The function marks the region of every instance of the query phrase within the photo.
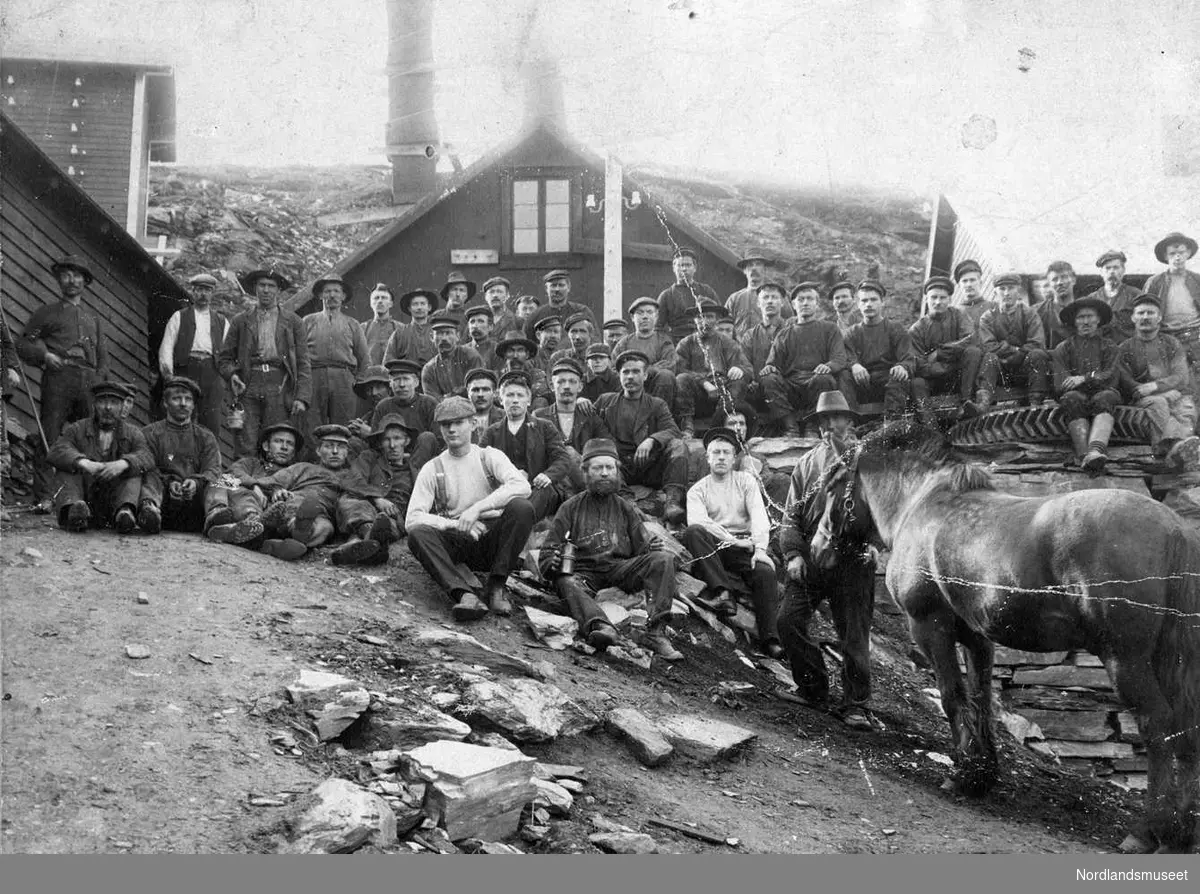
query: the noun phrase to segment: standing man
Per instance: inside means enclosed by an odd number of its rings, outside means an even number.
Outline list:
[[[537,354],[531,357],[531,364],[539,369],[543,374],[548,375],[554,354],[557,350],[562,338],[562,321],[558,316],[545,316],[534,325],[534,336],[537,341]]]
[[[461,320],[465,318],[466,305],[475,296],[477,289],[476,284],[459,271],[450,271],[440,291],[440,296],[445,305],[444,309],[446,313]],[[465,331],[460,331],[460,335],[465,335]]]
[[[459,344],[461,320],[444,310],[434,314],[431,320],[436,355],[424,365],[421,375],[422,391],[438,401],[451,394],[463,395],[467,371],[484,366],[482,359],[473,349]]]
[[[491,308],[485,304],[468,309],[466,317],[467,333],[470,339],[466,344],[480,356],[485,367],[494,369],[497,363],[496,350],[496,342],[492,335],[494,314]]]
[[[1123,282],[1127,260],[1126,255],[1122,251],[1110,250],[1102,254],[1096,261],[1096,266],[1102,270],[1102,286],[1087,296],[1101,299],[1111,307],[1113,312],[1113,320],[1106,329],[1104,334],[1119,344],[1135,335],[1132,319],[1133,301],[1142,293],[1136,288]]]
[[[436,420],[447,448],[419,471],[405,520],[410,550],[437,584],[450,594],[453,618],[459,622],[480,619],[491,609],[501,616],[511,614],[511,605],[505,592],[508,573],[519,565],[519,557],[533,525],[534,510],[529,501],[531,485],[501,451],[471,444],[474,409],[467,399],[451,395],[437,407]],[[458,561],[489,575],[482,601],[475,591],[477,584],[458,569]]]
[[[399,325],[385,346],[384,362],[385,368],[390,360],[403,359],[413,361],[423,367],[436,353],[430,321],[431,313],[438,303],[439,297],[436,293],[426,289],[418,289],[407,292],[400,297],[399,304],[401,312],[410,316],[411,323]]]
[[[645,392],[645,374],[650,362],[645,355],[635,351],[628,351],[618,356],[616,366],[622,388],[620,392],[602,394],[594,405],[615,439],[626,485],[640,484],[648,487],[664,489],[666,500],[664,519],[673,525],[681,522],[685,516],[684,501],[687,472],[687,448],[665,402]]]
[[[1157,243],[1155,249],[1156,259],[1169,266],[1166,271],[1153,275],[1145,284],[1145,293],[1157,297],[1162,307],[1162,329],[1183,343],[1191,359],[1192,386],[1194,390],[1200,373],[1200,274],[1187,269],[1187,262],[1197,253],[1197,241],[1179,232],[1172,232]]]
[[[923,288],[926,313],[909,328],[915,357],[915,375],[912,382],[912,390],[919,412],[926,412],[931,394],[951,393],[957,386],[961,406],[964,410],[971,401],[983,357],[975,326],[961,309],[950,306],[954,285],[948,277],[934,276],[928,279]]]
[[[717,316],[722,312],[721,305],[713,301],[703,303],[694,319],[695,332],[678,342],[676,370],[676,404],[680,420],[679,426],[685,439],[694,437],[694,418],[699,409],[705,415],[727,400],[731,406],[742,400],[748,383],[749,364],[741,345],[716,331]]]
[[[988,412],[998,381],[1027,383],[1030,406],[1035,406],[1047,399],[1049,384],[1049,355],[1046,351],[1041,316],[1036,309],[1021,301],[1021,278],[1016,273],[1004,273],[995,277],[994,284],[999,297],[999,305],[986,311],[979,320],[978,334],[983,354],[975,401],[964,403],[964,410],[968,416]]]
[[[853,326],[862,322],[862,316],[858,309],[854,284],[847,281],[840,281],[831,287],[829,295],[830,302],[834,312],[834,317],[832,321],[836,324],[844,340]]]
[[[982,285],[982,269],[979,263],[972,259],[967,259],[956,265],[953,272],[953,278],[960,292],[959,308],[970,321],[973,327],[978,327],[978,323],[983,313],[995,306],[995,302],[984,300]]]
[[[312,373],[312,400],[308,410],[307,424],[310,431],[328,424],[345,424],[357,416],[357,398],[353,385],[370,364],[370,351],[363,330],[355,319],[342,312],[343,306],[351,300],[352,294],[349,287],[340,277],[331,275],[316,281],[312,291],[322,303],[323,310],[303,317],[308,355]]]
[[[586,350],[594,340],[593,335],[593,324],[585,314],[576,313],[564,320],[563,327],[567,340],[571,358],[582,364],[586,362]]]
[[[620,378],[612,367],[612,352],[608,344],[595,343],[587,350],[587,372],[581,397],[595,403],[602,394],[619,392],[621,388]]]
[[[372,291],[369,299],[374,318],[359,324],[367,342],[371,366],[382,366],[385,351],[388,343],[401,324],[391,316],[394,299],[392,289],[383,283],[378,283]]]
[[[695,321],[701,312],[699,308],[704,303],[716,305],[717,309],[714,313],[720,313],[723,307],[712,287],[694,279],[697,269],[696,254],[691,248],[681,248],[674,255],[673,266],[676,282],[658,295],[659,317],[659,329],[669,335],[678,347],[684,338],[694,333],[696,329]]]
[[[822,432],[821,444],[803,456],[793,469],[779,544],[786,566],[786,584],[778,619],[778,632],[789,661],[800,698],[810,707],[821,710],[828,709],[829,682],[819,641],[809,633],[811,620],[822,600],[828,599],[843,658],[841,719],[850,729],[870,731],[875,725],[868,708],[871,694],[870,665],[870,631],[873,612],[875,577],[875,558],[862,551],[851,554],[836,553],[830,557],[813,555],[811,544],[824,513],[830,477],[843,466],[843,457],[855,444],[853,427],[856,417],[840,391],[821,394],[815,414]]]
[[[1062,340],[1070,335],[1073,330],[1063,327],[1061,316],[1062,312],[1074,299],[1074,291],[1076,276],[1071,264],[1065,261],[1055,261],[1048,265],[1046,278],[1053,295],[1034,307],[1042,323],[1046,351],[1053,350]]]
[[[674,343],[668,335],[657,328],[659,309],[657,302],[648,297],[640,297],[630,305],[629,312],[634,324],[634,332],[619,340],[613,350],[617,355],[628,350],[640,351],[650,359],[651,365],[647,372],[646,387],[650,393],[662,399],[671,407],[675,405],[677,356]]]
[[[16,343],[17,354],[25,361],[43,370],[39,413],[47,445],[55,444],[65,424],[88,418],[92,413],[89,396],[94,383],[104,379],[108,372],[107,341],[98,316],[82,305],[84,290],[94,282],[93,274],[81,258],[67,255],[50,267],[57,280],[61,297],[57,303],[43,305],[35,310],[26,323],[22,337]],[[53,471],[44,443],[38,442],[35,448],[33,497],[47,509],[54,490],[51,486]]]
[[[195,411],[196,420],[216,436],[220,436],[225,390],[219,367],[219,359],[230,324],[212,308],[212,298],[218,285],[216,278],[205,272],[191,277],[187,283],[193,304],[174,313],[167,322],[158,352],[159,370],[164,382],[177,376],[188,378],[200,388]]]
[[[486,305],[492,310],[492,333],[505,333],[519,327],[519,323],[510,304],[511,291],[511,282],[503,276],[493,276],[484,282],[481,288]]]
[[[772,262],[762,254],[748,254],[741,259],[737,265],[746,277],[746,286],[730,294],[725,302],[725,309],[732,315],[736,338],[744,343],[746,334],[763,321],[760,297],[760,287],[764,284],[767,268],[773,266]],[[793,317],[792,309],[781,303],[778,315],[784,319]]]
[[[1094,474],[1102,473],[1107,461],[1106,450],[1114,422],[1113,411],[1120,402],[1116,345],[1099,331],[1112,320],[1112,309],[1101,299],[1088,297],[1071,302],[1061,313],[1062,325],[1074,331],[1051,352],[1054,385],[1079,464],[1084,470]]]
[[[256,270],[242,277],[243,288],[255,295],[256,309],[235,316],[220,354],[219,368],[222,376],[230,385],[235,401],[240,401],[245,411],[245,420],[237,438],[239,454],[245,454],[256,449],[263,426],[302,417],[312,400],[312,378],[304,323],[293,313],[278,306],[280,290],[288,288],[288,281],[279,274],[265,270]]]
[[[883,399],[885,418],[894,418],[904,414],[910,393],[915,360],[910,336],[904,327],[884,317],[882,303],[887,291],[878,281],[866,280],[858,285],[857,296],[863,322],[852,327],[846,345],[858,403]]]
[[[537,325],[546,317],[556,317],[561,321],[577,313],[583,313],[594,326],[596,321],[591,311],[586,305],[570,300],[571,280],[568,272],[561,269],[554,269],[544,275],[543,280],[547,297],[547,303],[539,307],[526,318],[524,324],[526,335],[532,338],[537,338]]]

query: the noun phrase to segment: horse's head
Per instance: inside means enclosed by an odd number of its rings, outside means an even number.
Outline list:
[[[816,568],[827,570],[837,565],[839,556],[847,556],[862,551],[878,536],[868,507],[863,497],[857,467],[857,454],[846,453],[825,483],[825,507],[816,531],[811,541],[811,559]]]

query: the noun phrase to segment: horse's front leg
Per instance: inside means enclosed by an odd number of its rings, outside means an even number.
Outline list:
[[[951,728],[952,756],[960,768],[969,752],[971,732],[963,711],[968,707],[968,695],[963,677],[960,671],[956,647],[956,617],[948,607],[943,611],[934,610],[920,615],[911,615],[911,630],[914,640],[932,662],[943,707]],[[905,606],[912,605],[912,600],[905,598]]]
[[[960,781],[966,793],[975,796],[983,795],[995,785],[998,772],[998,760],[993,717],[992,671],[995,647],[988,638],[972,629],[959,618],[957,624],[957,638],[966,646],[967,664],[971,686],[969,709],[964,712],[963,723],[968,729],[967,753],[960,768]]]

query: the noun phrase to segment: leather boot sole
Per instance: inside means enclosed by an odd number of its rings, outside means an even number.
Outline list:
[[[294,561],[304,556],[308,550],[304,544],[292,538],[285,539],[270,539],[265,541],[261,549],[263,553],[285,561]]]
[[[461,622],[479,620],[488,614],[489,609],[475,594],[466,594],[450,609],[453,619]]]
[[[332,564],[337,565],[351,565],[360,564],[375,557],[384,546],[375,540],[367,539],[348,542],[334,550],[331,556]]]
[[[264,526],[258,518],[249,518],[236,523],[218,525],[210,528],[207,534],[208,538],[216,542],[240,545],[246,544],[262,536],[264,532]]]

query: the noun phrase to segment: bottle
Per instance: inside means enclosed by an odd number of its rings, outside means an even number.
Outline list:
[[[575,551],[575,545],[569,540],[564,543],[562,550],[560,574],[573,574]]]

